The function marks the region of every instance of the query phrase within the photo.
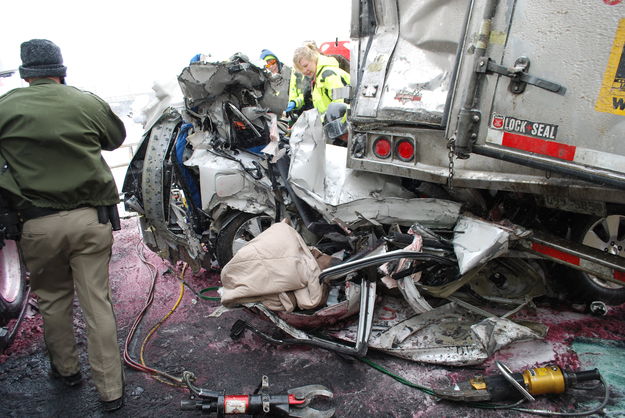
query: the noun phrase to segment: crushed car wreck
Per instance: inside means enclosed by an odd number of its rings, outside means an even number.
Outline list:
[[[215,317],[239,305],[272,321],[288,338],[273,336],[241,320],[233,325],[231,336],[238,339],[246,329],[276,344],[308,344],[362,358],[370,348],[412,361],[453,366],[481,364],[499,350],[514,342],[543,338],[548,330],[542,324],[516,320],[513,314],[531,305],[534,298],[563,292],[553,286],[553,276],[564,275],[575,285],[564,286],[586,302],[617,305],[625,302],[623,245],[625,237],[622,194],[614,193],[625,185],[617,166],[589,168],[587,159],[563,163],[551,150],[558,126],[541,121],[541,106],[524,102],[510,107],[523,95],[562,95],[577,86],[564,86],[527,75],[529,63],[522,60],[506,71],[497,64],[515,44],[497,43],[492,58],[485,55],[492,24],[514,38],[525,33],[514,18],[518,8],[490,1],[468,5],[463,2],[373,0],[355,3],[353,66],[348,148],[330,145],[317,110],[305,111],[290,128],[280,117],[286,95],[276,95],[273,79],[238,53],[225,62],[193,62],[178,76],[185,107],[167,109],[147,131],[129,169],[123,190],[127,208],[140,214],[143,238],[151,249],[172,262],[185,261],[194,269],[222,267],[222,308],[211,315]],[[458,23],[453,26],[434,25],[432,30],[408,34],[398,29],[407,22],[436,20],[444,17]],[[609,127],[606,141],[615,141],[616,118],[610,115],[592,123]],[[509,92],[487,84],[487,76],[511,77]],[[581,156],[587,143],[562,123],[561,130],[575,140]],[[534,147],[510,150],[519,135]],[[517,133],[515,119],[531,129]],[[275,231],[285,229],[292,239]],[[486,96],[477,93],[482,84]],[[419,58],[421,65],[408,65]]]
[[[468,288],[479,301],[497,302],[516,310],[550,291],[545,256],[536,251],[536,245],[559,246],[557,239],[505,221],[495,222],[475,217],[460,202],[426,196],[407,189],[401,178],[345,168],[348,149],[328,144],[316,109],[304,112],[290,130],[272,112],[281,106],[263,102],[266,96],[275,102],[270,77],[239,54],[224,62],[192,62],[178,77],[186,101],[183,109],[168,108],[148,130],[130,166],[123,189],[127,208],[140,213],[143,237],[150,248],[172,262],[183,260],[196,269],[223,266],[224,304],[243,304],[273,321],[296,342],[312,344],[354,355],[364,356],[369,346],[409,359],[450,365],[479,364],[496,350],[514,341],[541,337],[541,332],[483,310],[457,297],[456,292]],[[302,271],[304,256],[300,252],[291,270],[272,259],[285,255],[294,245],[279,247],[290,240],[273,237],[262,243],[274,224],[286,218],[300,241],[331,258],[330,263]],[[561,251],[580,256],[599,273],[616,265],[597,251],[583,253],[560,246]],[[397,299],[388,302],[405,308],[389,322],[385,315],[384,303],[376,291],[379,279]],[[326,337],[312,336],[299,328],[327,327],[358,313],[355,328],[329,330]],[[432,326],[439,326],[439,334],[454,333],[459,337],[439,346],[419,338],[418,330],[434,333]],[[455,318],[457,329],[451,333],[426,318]],[[273,282],[253,276],[259,271],[294,280]],[[274,254],[251,250],[255,247],[274,250]],[[250,253],[238,251],[251,242]],[[311,262],[319,261],[307,250]],[[436,299],[434,307],[425,297]]]
[[[582,60],[579,67],[593,86],[601,84],[596,63],[607,56],[606,32],[613,36],[616,15],[587,6],[586,14],[606,24],[583,40],[570,39],[566,19],[583,24],[567,10],[578,8],[560,0],[541,6],[535,0],[479,1],[393,0],[353,0],[351,89],[344,89],[340,148],[326,134],[327,120],[315,110],[303,111],[296,120],[285,120],[286,86],[238,52],[227,60],[210,62],[200,54],[177,77],[184,101],[177,104],[156,89],[162,99],[145,112],[145,132],[126,174],[123,190],[126,211],[139,215],[124,220],[113,251],[111,292],[125,302],[116,305],[124,338],[129,415],[172,414],[166,407],[222,416],[236,414],[276,416],[474,416],[468,408],[488,408],[493,416],[509,416],[510,410],[547,415],[591,415],[623,412],[621,357],[625,332],[625,209],[621,117],[604,109],[598,118],[570,97],[592,97],[585,79],[578,87],[569,67],[558,71],[544,57],[545,32],[519,22],[553,13],[554,31],[581,50],[597,43],[600,59]],[[68,400],[86,398],[79,388],[53,407],[34,402],[49,387],[27,383],[33,369],[45,376],[47,354],[30,341],[39,358],[17,367],[0,358],[3,403],[0,415],[39,412],[57,416],[64,408],[89,417],[89,404],[75,410]],[[4,295],[17,293],[28,300],[28,288],[14,289],[0,285],[0,326],[23,315]],[[564,392],[531,410],[519,406],[540,396]],[[620,20],[612,50],[620,51],[625,33],[625,19]],[[14,242],[7,239],[0,255],[17,261]],[[41,331],[29,321],[21,342]],[[187,390],[189,398],[181,401],[167,390]],[[135,320],[133,314],[147,289],[146,303]],[[596,147],[585,138],[594,135],[602,141]],[[23,305],[31,320],[36,307]],[[0,327],[0,349],[7,332]],[[269,379],[283,389],[269,390]],[[414,388],[433,397],[422,399]],[[624,89],[615,79],[613,91]],[[142,321],[156,323],[148,331]]]
[[[288,143],[275,118],[263,104],[263,94],[270,84],[262,71],[237,54],[230,61],[214,63],[192,63],[189,68],[206,68],[192,74],[206,76],[205,84],[218,86],[215,91],[200,100],[194,96],[186,97],[185,111],[169,108],[147,132],[129,168],[123,190],[127,209],[143,215],[145,240],[153,250],[172,260],[185,260],[196,268],[209,267],[214,259],[223,267],[236,249],[277,220],[288,217],[295,227],[316,242],[324,234],[347,236],[345,228],[356,231],[353,237],[339,239],[333,243],[357,252],[357,231],[366,225],[370,228],[395,223],[406,227],[418,220],[426,225],[449,227],[460,212],[460,203],[420,197],[401,187],[399,178],[357,172],[344,168],[345,148],[326,144],[318,115],[315,110],[299,119],[293,129],[291,154],[284,154]],[[280,144],[284,146],[271,158],[259,154],[255,147]],[[188,84],[186,70],[180,80],[181,86]],[[225,81],[222,74],[234,74]]]

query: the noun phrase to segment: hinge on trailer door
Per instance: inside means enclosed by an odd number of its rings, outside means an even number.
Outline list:
[[[478,60],[475,71],[479,73],[494,73],[512,78],[509,87],[510,92],[514,94],[524,93],[527,83],[543,89],[562,95],[566,93],[566,87],[556,83],[551,82],[529,74],[528,73],[530,62],[529,58],[525,57],[518,57],[513,68],[505,67],[497,64],[488,57],[483,57]]]

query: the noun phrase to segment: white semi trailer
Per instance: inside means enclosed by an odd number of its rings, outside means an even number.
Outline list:
[[[560,0],[353,0],[350,111],[351,130],[347,164],[350,168],[399,176],[414,190],[428,196],[448,198],[464,202],[467,210],[490,221],[509,220],[532,231],[527,251],[568,266],[566,276],[585,297],[616,303],[625,302],[625,133],[625,2],[614,0],[575,2]]]

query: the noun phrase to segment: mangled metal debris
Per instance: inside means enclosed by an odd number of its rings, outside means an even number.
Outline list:
[[[365,241],[378,238],[369,234],[368,229],[394,224],[407,227],[416,222],[433,227],[449,227],[456,223],[461,204],[442,199],[420,198],[403,188],[399,177],[358,172],[345,167],[346,148],[326,144],[320,116],[314,109],[303,113],[290,131],[277,117],[286,103],[275,103],[282,95],[276,95],[275,80],[240,54],[236,54],[228,60],[221,62],[194,62],[184,69],[178,79],[185,100],[183,109],[167,109],[148,131],[129,168],[124,187],[127,208],[142,214],[142,230],[150,248],[172,261],[183,259],[196,270],[216,264],[225,265],[240,247],[276,221],[287,217],[310,245],[331,235],[335,251],[358,252]]]
[[[394,312],[393,319],[386,319],[378,323],[374,320],[372,334],[369,341],[369,347],[405,359],[427,363],[458,366],[480,364],[500,349],[514,342],[544,337],[531,329],[507,319],[494,316],[484,318],[453,303],[448,303],[424,313],[410,316],[403,320],[399,319],[409,311],[396,301],[388,299],[379,309],[382,316],[388,318],[390,312]]]
[[[393,223],[406,226],[418,223],[428,226],[449,227],[455,224],[461,208],[459,203],[441,199],[419,198],[401,186],[401,178],[358,171],[346,168],[347,148],[327,144],[323,131],[320,118],[316,112],[304,112],[293,126],[290,137],[291,159],[289,178],[296,194],[307,203],[329,219],[337,218],[344,222],[349,223],[364,219],[384,224]]]
[[[345,168],[348,149],[327,144],[319,114],[314,109],[303,113],[290,131],[276,119],[281,110],[271,78],[238,53],[226,62],[197,62],[184,69],[178,79],[185,98],[184,109],[168,109],[149,130],[131,165],[124,187],[127,206],[143,215],[141,220],[144,237],[149,246],[167,259],[188,261],[194,270],[216,264],[224,268],[224,286],[237,283],[237,296],[230,299],[233,289],[223,291],[225,304],[250,303],[294,339],[355,355],[363,355],[372,343],[407,358],[450,364],[476,364],[507,343],[539,335],[503,317],[462,321],[457,318],[475,316],[475,308],[455,317],[469,328],[455,333],[464,336],[457,341],[427,348],[416,333],[407,332],[443,308],[429,299],[454,298],[465,287],[486,300],[523,306],[546,291],[540,267],[532,263],[537,243],[544,246],[558,243],[520,227],[489,222],[464,213],[462,203],[431,197],[422,197],[406,189],[400,177]],[[270,272],[280,261],[262,266],[273,257],[269,254],[237,260],[237,251],[260,237],[273,223],[287,218],[304,243],[338,259],[338,265],[322,269],[308,256],[311,268],[289,271],[279,277],[289,277],[293,281],[253,283],[258,291],[249,293],[256,270]],[[386,324],[384,338],[375,322],[380,300],[379,281],[397,290],[410,309],[403,316],[404,324]],[[344,343],[308,334],[302,330],[313,324],[325,329],[357,313],[356,329],[345,333]],[[597,255],[586,258],[588,262],[610,268],[613,264]],[[446,351],[460,350],[465,354],[446,358]],[[404,248],[413,240],[422,240],[412,248]],[[459,298],[452,306],[467,308]],[[530,272],[524,279],[519,271]],[[442,333],[449,328],[438,324]],[[383,273],[376,270],[386,263]],[[241,273],[244,264],[249,273]]]
[[[538,324],[530,327],[507,318],[517,309],[527,304],[530,299],[520,300],[500,298],[500,302],[520,305],[512,311],[498,317],[454,296],[459,287],[450,287],[454,280],[441,286],[420,287],[419,283],[425,270],[420,271],[412,270],[416,265],[433,264],[439,269],[459,269],[459,261],[454,261],[452,248],[473,255],[473,248],[466,245],[473,238],[482,237],[482,243],[489,242],[484,254],[500,254],[508,251],[508,239],[484,238],[484,231],[493,229],[492,236],[498,237],[495,224],[486,226],[483,221],[463,217],[453,239],[444,243],[448,250],[443,258],[442,248],[422,247],[423,237],[413,232],[413,243],[401,250],[389,251],[378,249],[359,259],[342,263],[319,272],[310,270],[308,283],[324,283],[329,289],[336,288],[345,294],[341,302],[324,307],[322,302],[314,313],[272,308],[272,304],[252,295],[241,300],[246,307],[265,316],[292,338],[276,339],[248,325],[247,327],[272,342],[310,344],[352,355],[363,356],[369,347],[399,357],[415,361],[454,366],[480,364],[501,348],[518,341],[542,338],[547,331]],[[515,296],[514,288],[541,289],[542,277],[538,273],[527,274],[531,269],[530,265],[520,260],[513,260],[508,264],[498,258],[477,265],[466,275],[457,274],[455,280],[467,285],[487,275],[505,280],[502,273],[509,269],[511,296]],[[385,284],[395,282],[402,288],[401,297],[377,294],[376,282],[386,274]],[[451,302],[432,307],[421,293],[436,294],[439,289]],[[264,233],[250,243],[252,248],[265,248],[268,244]],[[427,233],[429,246],[436,234],[421,226],[416,226],[412,229]],[[306,328],[324,329],[325,337],[308,334]],[[230,276],[234,273],[226,265],[224,287],[231,286]],[[251,269],[271,260],[250,261],[245,268]],[[273,241],[273,251],[282,254],[281,242]],[[358,312],[358,319],[344,321],[349,315]],[[382,267],[379,275],[372,272],[371,267]],[[490,292],[483,286],[483,296],[488,298]],[[297,276],[296,268],[286,275]],[[397,280],[392,277],[409,272]],[[241,259],[248,260],[250,256],[241,254]],[[254,275],[248,275],[247,280],[254,281]],[[269,270],[283,267],[273,265]],[[233,290],[225,289],[223,295]],[[442,243],[446,239],[437,237]],[[238,262],[236,254],[233,263]],[[537,289],[534,295],[541,295]]]

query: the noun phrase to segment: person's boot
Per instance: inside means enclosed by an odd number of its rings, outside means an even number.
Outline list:
[[[106,412],[112,412],[118,410],[123,407],[124,403],[124,397],[123,395],[119,398],[114,400],[108,401],[101,401],[103,410]]]
[[[82,376],[80,371],[74,374],[68,376],[64,376],[60,374],[54,365],[51,365],[50,374],[51,378],[57,379],[67,386],[72,387],[79,385],[82,381]]]

